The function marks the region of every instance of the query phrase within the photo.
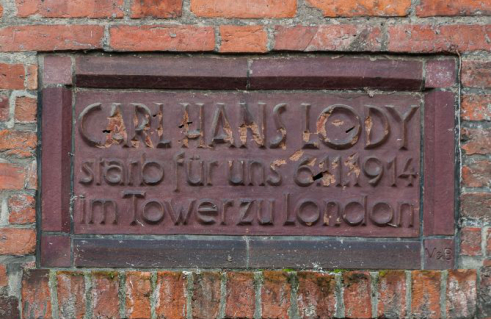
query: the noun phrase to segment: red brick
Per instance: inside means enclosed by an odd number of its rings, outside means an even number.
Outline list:
[[[156,289],[157,293],[156,304],[156,312],[157,318],[176,319],[185,319],[187,315],[186,308],[186,290],[187,280],[184,274],[179,272],[174,272],[166,271],[157,273],[157,282]]]
[[[8,201],[8,205],[10,213],[9,216],[9,224],[28,224],[35,223],[35,201],[34,196],[22,194],[11,196]]]
[[[321,10],[325,16],[334,18],[337,17],[380,16],[407,16],[411,6],[411,0],[383,0],[379,1],[367,0],[346,0],[342,1],[334,0],[306,0],[310,5]]]
[[[389,40],[388,43],[388,50],[394,52],[420,52],[424,53],[437,52],[459,52],[482,50],[489,50],[489,44],[487,40],[491,35],[491,25],[441,25],[437,26],[433,25],[406,25],[398,24],[388,27]]]
[[[27,68],[27,73],[26,88],[30,90],[36,90],[38,87],[38,66],[36,65],[28,65]]]
[[[446,297],[447,296],[446,307],[447,319],[474,318],[476,310],[477,288],[476,286],[477,278],[476,270],[449,270],[448,273]]]
[[[1,264],[0,265],[0,288],[8,285],[8,280],[6,266]]]
[[[119,274],[114,272],[97,272],[93,274],[93,286],[92,290],[93,308],[93,316],[96,318],[105,318],[118,319],[120,318],[119,309],[119,299],[118,295],[119,287]]]
[[[8,95],[2,94],[0,94],[0,121],[8,121],[10,118],[10,108]]]
[[[20,157],[27,157],[32,156],[37,144],[37,137],[36,132],[26,131],[0,130],[0,152],[9,155],[14,155]]]
[[[225,318],[237,318],[250,319],[254,318],[255,304],[254,273],[250,272],[246,273],[236,272],[227,273],[227,286],[226,301]]]
[[[221,39],[220,52],[248,52],[263,53],[267,51],[268,36],[263,26],[235,26],[229,25],[227,26],[220,26],[220,35]]]
[[[491,121],[491,95],[464,95],[462,99],[461,110],[461,117],[463,120],[474,121]]]
[[[158,25],[150,26],[118,26],[110,28],[110,44],[113,49],[120,51],[213,51],[215,47],[215,36],[213,27],[185,26],[179,26],[175,27]]]
[[[349,272],[344,272],[343,275],[344,295],[343,296],[345,308],[345,314],[346,318],[372,318],[371,293],[371,284],[370,275],[368,272],[360,271],[351,271]]]
[[[483,267],[491,267],[491,258],[487,258],[489,259],[485,259],[483,262]],[[488,243],[489,245],[489,242]]]
[[[83,319],[85,315],[86,311],[85,279],[83,273],[79,272],[59,272],[57,275],[57,291],[59,315],[60,319]]]
[[[406,318],[406,275],[404,271],[387,271],[379,273],[378,290],[379,295],[378,306],[378,317],[383,318],[387,317],[402,318]]]
[[[24,83],[26,75],[25,74],[25,69],[24,65],[18,64],[10,64],[0,63],[0,89],[24,89]],[[2,29],[0,29],[0,51],[3,47],[2,41]]]
[[[192,317],[195,319],[203,319],[216,318],[218,315],[220,306],[221,284],[221,277],[220,273],[208,272],[197,274],[195,274],[192,301]]]
[[[145,17],[162,18],[171,18],[180,17],[182,14],[182,0],[133,0],[131,8],[131,18],[141,18]]]
[[[412,296],[411,311],[413,316],[418,318],[437,319],[441,318],[440,298],[441,278],[441,273],[437,271],[412,271]]]
[[[462,150],[464,150],[466,155],[482,155],[491,154],[491,130],[487,129],[466,128],[462,128],[461,132]]]
[[[275,319],[282,319],[289,318],[288,312],[291,304],[291,287],[288,274],[286,272],[278,271],[263,271],[264,279],[261,289],[261,298],[262,318]]]
[[[21,317],[19,310],[19,302],[17,298],[15,297],[3,295],[0,294],[0,315],[4,317],[1,318],[16,319],[20,319]]]
[[[478,256],[482,255],[481,241],[482,237],[481,232],[481,228],[466,227],[461,230],[461,254],[468,256]]]
[[[11,26],[0,28],[0,51],[10,52],[21,51],[49,51],[72,50],[79,50],[102,49],[102,40],[104,33],[104,27],[92,25],[31,25],[29,26]],[[0,89],[2,86],[0,79]]]
[[[17,256],[33,254],[35,252],[36,242],[36,233],[34,229],[5,228],[0,228],[0,255],[15,255]]]
[[[15,120],[19,122],[36,122],[37,103],[37,99],[28,97],[18,97],[15,102]]]
[[[8,163],[0,163],[0,190],[15,189],[19,190],[24,188],[25,178],[26,180],[26,174],[24,168]]]
[[[3,15],[3,7],[0,3],[0,19]]]
[[[421,0],[420,5],[416,9],[417,15],[421,17],[438,16],[455,16],[478,15],[491,15],[491,3],[487,0],[454,0],[450,1],[432,0]]]
[[[491,228],[488,228],[486,234],[486,254],[487,256],[491,256]]]
[[[23,319],[29,319],[33,318],[40,319],[52,319],[52,312],[51,297],[49,285],[49,270],[30,270],[24,272],[22,283],[22,299]]]
[[[252,0],[246,1],[224,0],[191,0],[191,12],[200,17],[213,17],[236,18],[289,18],[295,16],[297,8],[297,0]]]
[[[291,27],[283,26],[277,26],[275,29],[275,43],[274,50],[279,51],[378,51],[381,49],[382,35],[381,28],[367,25],[353,25],[343,24],[341,25],[303,26],[295,26]]]
[[[312,272],[300,272],[297,274],[298,280],[297,306],[301,319],[320,318],[333,318],[336,313],[336,296],[335,292],[336,284],[335,277],[327,274]]]
[[[36,190],[37,188],[37,164],[36,160],[33,160],[27,167],[27,174],[26,189],[32,190]]]
[[[16,0],[17,12],[17,17],[27,17],[35,15],[50,18],[108,18],[115,17],[119,18],[123,17],[123,0],[92,0],[76,1],[54,0]]]
[[[480,220],[484,222],[491,222],[491,194],[487,193],[467,193],[461,195],[461,212],[463,217]]]
[[[491,61],[485,61],[463,60],[462,63],[461,81],[463,85],[467,87],[482,88],[487,88],[491,87]]]
[[[462,167],[462,175],[463,185],[469,187],[487,187],[491,186],[491,161],[487,160],[476,160],[472,161],[466,161]]]
[[[126,311],[128,319],[150,319],[151,315],[150,297],[152,293],[151,280],[151,272],[128,272],[126,275]]]

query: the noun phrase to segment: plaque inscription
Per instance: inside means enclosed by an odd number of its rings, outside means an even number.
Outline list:
[[[330,235],[384,237],[414,237],[419,235],[420,181],[421,94],[417,93],[376,95],[295,91],[291,92],[175,91],[145,92],[83,90],[76,93],[75,105],[74,210],[75,234],[205,234],[228,235]]]

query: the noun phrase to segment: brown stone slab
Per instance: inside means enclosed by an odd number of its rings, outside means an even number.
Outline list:
[[[41,238],[41,256],[40,261],[42,267],[71,267],[71,253],[70,236],[63,236],[43,235]]]
[[[74,189],[76,199],[74,216],[75,234],[198,234],[241,235],[311,235],[389,237],[414,237],[419,235],[420,94],[395,94],[368,96],[364,94],[327,94],[320,92],[249,92],[130,92],[89,90],[77,93],[75,110],[77,121],[75,132]]]
[[[49,231],[68,232],[70,229],[70,222],[69,209],[71,192],[70,191],[71,180],[70,172],[71,132],[72,110],[72,93],[69,89],[61,88],[47,88],[42,91],[42,122],[41,163],[42,176],[41,177],[41,190],[42,230]]]
[[[76,69],[75,84],[80,87],[105,88],[135,88],[158,89],[246,89],[247,83],[247,58],[206,58],[194,57],[190,58],[134,57],[102,57],[91,56],[76,58]]]
[[[454,94],[450,92],[435,91],[427,94],[425,98],[424,133],[424,231],[425,236],[436,235],[454,235],[455,208],[455,190],[458,186],[456,184],[455,159],[455,101]]]
[[[193,238],[181,238],[150,240],[116,239],[74,239],[74,263],[76,267],[80,267],[149,268],[161,267],[166,268],[244,268],[246,264],[246,242],[240,237],[226,240],[209,238],[194,239]]]
[[[425,67],[425,88],[443,88],[452,86],[456,84],[457,80],[456,73],[457,73],[456,66],[456,60],[452,58],[446,59],[432,59],[427,61]]]
[[[49,55],[44,57],[43,80],[43,86],[54,84],[72,85],[72,58],[69,56],[65,56]]]
[[[283,239],[277,240],[252,238],[249,242],[249,268],[283,268],[306,269],[318,268],[335,269],[417,269],[421,267],[420,256],[421,246],[418,241],[376,241],[333,240],[313,239]]]
[[[424,269],[436,270],[449,269],[453,269],[455,262],[455,243],[453,239],[442,239],[424,239]]]
[[[250,89],[362,89],[367,88],[385,90],[409,90],[416,91],[421,90],[423,81],[422,62],[418,61],[378,59],[373,61],[365,58],[342,58],[320,57],[312,58],[296,57],[294,58],[274,58],[254,59],[251,66],[250,75]]]

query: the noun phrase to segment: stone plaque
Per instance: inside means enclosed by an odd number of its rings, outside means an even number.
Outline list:
[[[191,57],[140,57],[77,57],[72,82],[66,88],[47,82],[43,93],[43,156],[42,169],[43,231],[50,231],[44,242],[59,242],[73,251],[73,266],[122,266],[129,264],[141,267],[288,267],[309,268],[319,263],[325,267],[362,268],[391,268],[391,264],[409,268],[421,268],[422,236],[453,236],[454,98],[451,89],[425,88],[423,74],[426,61],[417,59],[404,60],[317,57],[263,58]],[[68,57],[50,56],[50,65],[65,65]],[[359,256],[315,257],[326,253],[337,256],[336,249]],[[201,246],[208,252],[194,260],[188,254],[199,255],[195,248]],[[42,247],[43,260],[49,260],[49,247]],[[455,69],[454,60],[446,59],[443,64]],[[66,257],[58,266],[72,264]],[[401,264],[401,259],[409,256],[411,260]],[[74,240],[56,240],[56,236]]]

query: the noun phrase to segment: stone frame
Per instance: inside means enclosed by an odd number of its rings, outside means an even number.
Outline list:
[[[333,58],[327,67],[324,76],[313,78],[299,71],[299,66],[280,59],[285,56],[234,56],[235,60],[246,61],[211,73],[205,62],[196,64],[191,75],[178,67],[168,69],[160,75],[152,75],[153,87],[143,87],[150,68],[155,67],[155,59],[160,59],[164,65],[168,55],[151,56],[142,54],[129,68],[121,68],[121,63],[131,63],[132,58],[125,56],[101,57],[97,55],[46,55],[41,57],[41,96],[40,205],[38,214],[40,267],[221,268],[247,269],[268,268],[283,268],[306,269],[310,268],[389,269],[445,269],[454,267],[456,205],[458,176],[456,151],[457,65],[454,57],[391,57],[400,61],[397,67],[388,68],[382,64],[375,67],[371,57],[359,55],[346,56],[358,65],[346,76],[339,59]],[[229,89],[297,89],[413,91],[422,92],[425,99],[423,137],[422,193],[421,230],[419,238],[406,239],[331,237],[292,238],[284,237],[200,236],[165,235],[160,239],[140,238],[136,239],[75,235],[71,219],[72,159],[72,93],[77,87],[90,88],[141,88],[164,89],[175,88],[220,90]],[[293,56],[308,59],[333,57],[328,55],[303,55]],[[254,73],[254,61],[265,61],[265,67]],[[97,58],[110,62],[104,70],[97,67]],[[209,55],[194,55],[182,59],[205,58],[215,58]],[[283,63],[280,75],[271,62]],[[414,65],[417,60],[420,70],[408,72]],[[211,80],[203,82],[199,80],[203,75]],[[388,58],[373,56],[382,61]]]

